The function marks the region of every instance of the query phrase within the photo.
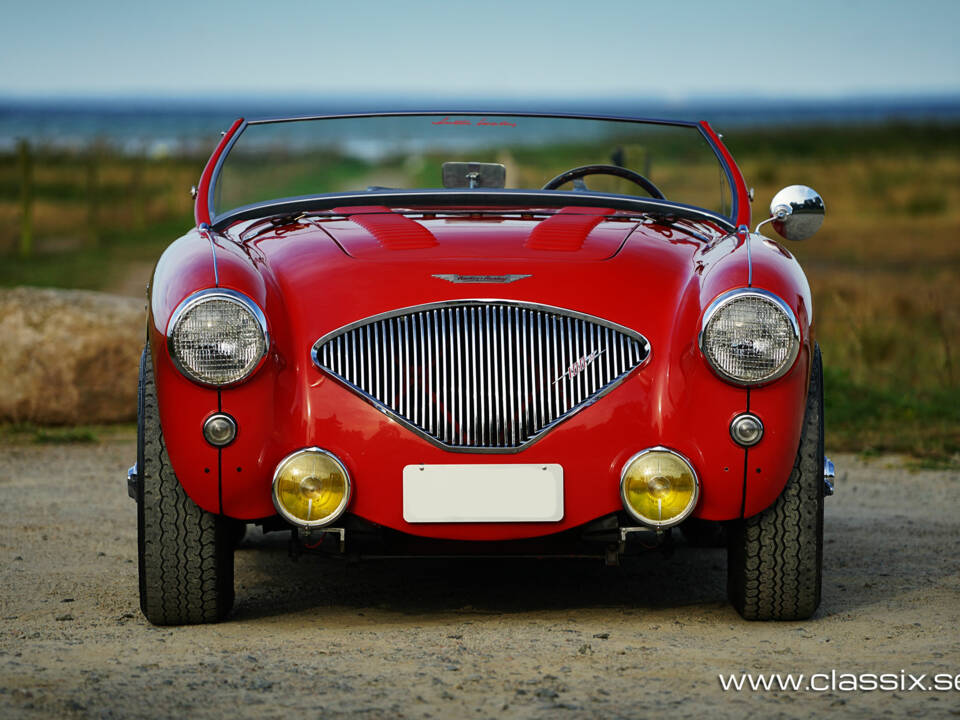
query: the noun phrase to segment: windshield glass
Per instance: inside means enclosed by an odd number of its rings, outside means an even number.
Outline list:
[[[215,217],[239,208],[279,199],[340,193],[364,193],[376,205],[375,194],[395,190],[513,189],[538,191],[563,172],[598,165],[549,189],[562,193],[589,191],[635,198],[657,197],[660,192],[667,201],[696,206],[729,218],[732,211],[728,174],[699,126],[616,120],[512,115],[389,115],[249,122],[231,147],[214,179],[212,203]]]

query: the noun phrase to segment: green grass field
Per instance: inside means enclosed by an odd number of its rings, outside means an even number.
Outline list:
[[[766,216],[769,200],[780,187],[797,182],[815,187],[825,199],[827,214],[823,229],[807,242],[789,244],[808,274],[815,297],[816,333],[824,354],[827,403],[827,443],[829,450],[911,454],[923,465],[960,464],[960,125],[885,125],[876,127],[737,129],[725,133],[725,140],[755,191],[754,222]],[[31,285],[129,292],[128,277],[142,278],[166,245],[193,225],[190,190],[204,164],[204,157],[150,159],[122,157],[102,147],[87,153],[33,151],[29,257],[21,257],[23,165],[16,152],[0,156],[0,286]]]

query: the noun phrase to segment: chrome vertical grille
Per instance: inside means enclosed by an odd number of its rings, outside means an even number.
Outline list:
[[[316,364],[428,439],[448,449],[476,452],[495,452],[521,448],[604,393],[649,357],[650,346],[641,334],[597,318],[551,307],[502,301],[455,301],[440,304],[421,306],[375,316],[336,331],[318,340],[313,351]]]

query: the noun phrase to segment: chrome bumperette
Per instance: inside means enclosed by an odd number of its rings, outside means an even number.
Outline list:
[[[828,458],[824,456],[824,469],[823,473],[824,485],[824,495],[829,496],[834,494],[835,490],[834,481],[836,477],[836,472],[834,463]]]
[[[405,308],[367,318],[325,335],[312,346],[313,362],[391,417],[434,444],[450,451],[499,453],[520,451],[563,421],[609,392],[650,357],[650,344],[642,335],[625,327],[578,312],[543,305],[503,300],[458,300]]]
[[[138,490],[140,479],[138,464],[136,462],[128,469],[126,478],[127,482],[127,490],[129,498],[136,500],[138,499]]]

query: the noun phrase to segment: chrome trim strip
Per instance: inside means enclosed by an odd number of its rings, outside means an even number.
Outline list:
[[[714,299],[708,306],[703,315],[697,340],[698,347],[705,362],[722,380],[741,387],[753,387],[766,384],[778,379],[787,373],[793,366],[799,354],[800,342],[800,330],[796,315],[786,302],[772,292],[756,288],[738,288],[723,293]],[[789,357],[777,372],[763,379],[750,382],[745,382],[729,375],[712,363],[703,346],[705,329],[713,316],[718,310],[730,302],[744,296],[760,297],[771,302],[781,309],[789,320],[793,331],[794,341]]]
[[[208,288],[194,293],[183,300],[172,313],[167,325],[166,333],[168,354],[176,368],[188,379],[202,386],[219,388],[230,387],[243,382],[256,373],[269,353],[271,340],[265,315],[256,303],[245,295],[233,290],[221,288]],[[254,316],[261,328],[264,339],[264,351],[260,358],[250,371],[240,379],[224,384],[209,383],[197,377],[181,364],[173,349],[173,336],[179,322],[186,311],[198,304],[211,299],[221,299],[236,303],[246,309]]]
[[[736,229],[736,234],[742,237],[746,245],[748,273],[747,286],[752,288],[752,269],[751,234],[747,225],[742,224]]]
[[[312,446],[294,451],[283,458],[277,465],[273,474],[271,488],[271,496],[275,509],[285,520],[298,527],[316,528],[326,526],[340,518],[352,498],[352,482],[351,477],[344,463],[333,453],[317,446]],[[332,459],[341,469],[345,477],[346,491],[343,499],[336,509],[324,520],[312,522],[300,520],[291,515],[280,503],[277,496],[277,481],[280,470],[286,462],[298,455],[316,453],[325,455]]]
[[[412,306],[370,316],[323,335],[311,348],[312,363],[426,441],[451,452],[486,453],[511,453],[521,451],[568,418],[596,402],[651,359],[651,345],[643,335],[627,327],[580,312],[538,304],[498,299],[462,299]],[[405,316],[407,324],[424,319],[431,341],[420,338],[430,359],[420,376],[430,378],[429,392],[422,381],[412,392],[422,398],[422,412],[411,411],[409,405],[398,405],[374,391],[362,368],[351,373],[352,381],[336,370],[344,364],[344,358],[334,358],[331,344],[350,332],[355,360],[357,352],[355,330],[366,334],[366,363],[370,365],[370,326]],[[607,384],[587,383],[587,373],[581,373],[571,393],[564,382],[544,387],[543,362],[558,364],[568,359],[561,349],[571,342],[586,342],[586,327],[574,334],[572,322],[592,323],[594,336],[612,340],[611,331],[615,331],[621,347],[632,340],[629,356],[612,367],[616,372]],[[527,354],[521,337],[535,331],[534,325],[548,329],[536,337],[542,349],[538,370],[521,365]],[[537,372],[542,382],[538,390],[532,385]],[[410,382],[409,357],[405,363],[408,388]],[[551,396],[553,407],[545,407]]]
[[[214,285],[219,288],[219,281],[217,259],[215,245],[212,237],[210,224],[206,223],[201,223],[198,227],[198,231],[209,241],[211,249],[214,275]]]
[[[621,470],[620,489],[620,495],[624,508],[630,516],[647,527],[653,527],[659,530],[675,526],[687,518],[695,509],[699,499],[700,491],[700,480],[695,468],[688,458],[673,449],[663,446],[655,446],[643,450],[635,454],[628,459]],[[685,463],[692,473],[694,480],[694,491],[691,500],[686,509],[677,516],[666,522],[656,523],[635,513],[626,498],[625,485],[626,471],[635,460],[654,451],[666,452],[675,456]]]

